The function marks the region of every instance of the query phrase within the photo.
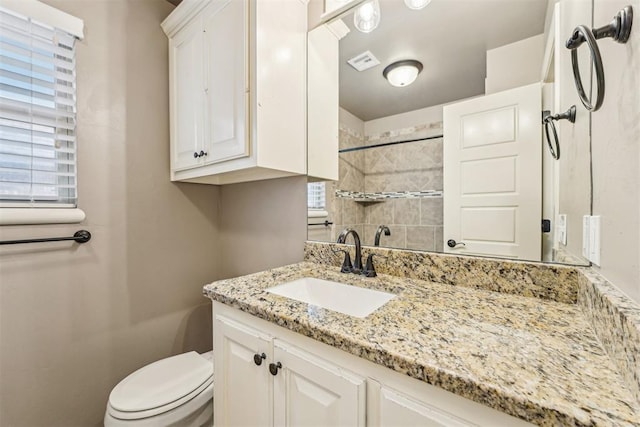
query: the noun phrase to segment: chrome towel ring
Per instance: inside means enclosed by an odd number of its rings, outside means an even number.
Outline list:
[[[611,22],[607,25],[592,30],[582,24],[574,29],[571,36],[566,42],[566,47],[571,50],[571,59],[575,85],[582,103],[590,111],[597,111],[602,105],[604,99],[605,89],[605,82],[604,69],[601,55],[596,40],[608,37],[619,43],[625,43],[628,41],[632,25],[633,17],[633,10],[631,6],[627,6],[616,14]],[[590,50],[592,61],[596,76],[597,94],[595,103],[587,96],[583,85],[578,63],[577,49],[585,42]]]
[[[557,161],[560,157],[560,148],[558,136],[554,121],[565,119],[572,123],[575,123],[576,113],[576,106],[572,105],[568,110],[563,113],[553,115],[547,110],[543,111],[543,119],[542,121],[544,125],[546,137],[549,149],[553,158]],[[554,144],[552,144],[549,131],[550,126],[554,137]]]

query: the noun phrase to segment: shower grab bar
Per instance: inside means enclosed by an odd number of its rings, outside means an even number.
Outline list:
[[[0,241],[0,245],[22,244],[31,243],[51,242],[60,241],[67,241],[72,240],[80,244],[88,242],[91,238],[91,233],[86,230],[78,230],[73,236],[67,237],[40,238],[32,239],[12,240],[8,240]]]
[[[576,113],[576,106],[572,105],[567,111],[559,114],[551,115],[550,111],[546,110],[542,112],[542,123],[544,124],[546,137],[549,149],[553,158],[557,161],[560,157],[560,148],[558,136],[554,121],[565,119],[572,123],[575,123]],[[555,150],[552,144],[549,131],[549,127],[551,127],[553,133],[555,144]]]
[[[623,44],[628,41],[632,25],[633,17],[633,10],[631,6],[627,6],[616,14],[610,23],[600,28],[590,29],[583,25],[577,26],[573,31],[570,38],[566,42],[566,48],[571,50],[571,59],[575,85],[582,103],[588,111],[597,111],[602,105],[605,93],[605,80],[603,62],[596,40],[609,37],[615,41]],[[587,96],[583,85],[578,63],[577,49],[585,42],[589,48],[596,76],[597,94],[595,103]]]

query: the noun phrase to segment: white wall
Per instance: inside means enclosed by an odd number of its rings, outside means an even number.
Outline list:
[[[367,136],[374,135],[378,135],[384,132],[391,130],[407,128],[428,123],[442,122],[443,118],[443,105],[439,105],[385,117],[364,122],[364,134]]]
[[[339,122],[340,126],[345,126],[349,129],[353,130],[361,135],[364,135],[364,123],[362,120],[345,109],[341,107],[339,109]]]
[[[544,49],[544,34],[541,34],[493,49],[487,51],[486,66],[485,93],[489,94],[534,83],[539,82],[541,78],[541,72]]]
[[[556,68],[554,88],[557,92],[555,113],[563,112],[573,105],[577,106],[576,119],[574,125],[566,120],[556,122],[559,137],[561,155],[558,162],[557,175],[559,192],[558,199],[558,213],[567,215],[567,246],[560,246],[561,251],[580,257],[582,250],[582,217],[591,213],[590,131],[590,114],[581,104],[574,84],[570,53],[564,46],[565,40],[577,25],[588,23],[592,20],[591,0],[561,0],[559,5],[560,13],[559,33],[555,35],[558,46],[558,54],[554,59]],[[589,70],[589,57],[583,51],[579,57],[581,70]],[[582,72],[588,76],[588,71]]]
[[[597,41],[603,58],[606,81],[606,94],[603,107],[592,115],[593,173],[593,215],[602,215],[602,247],[600,272],[636,301],[640,303],[640,77],[640,28],[637,14],[640,10],[640,0],[594,0],[594,25],[599,26],[608,23],[618,10],[631,4],[636,14],[629,42],[621,45],[607,38]]]

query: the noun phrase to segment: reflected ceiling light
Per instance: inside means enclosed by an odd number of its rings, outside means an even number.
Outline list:
[[[399,87],[407,86],[414,82],[421,71],[422,71],[423,67],[422,63],[416,60],[403,60],[392,63],[383,70],[383,75],[389,82],[392,86]]]
[[[378,0],[371,0],[358,7],[354,13],[354,26],[360,31],[364,33],[368,33],[374,30],[380,24],[380,9]]]
[[[405,5],[409,8],[413,10],[418,10],[423,8],[427,6],[431,1],[432,0],[404,0]]]

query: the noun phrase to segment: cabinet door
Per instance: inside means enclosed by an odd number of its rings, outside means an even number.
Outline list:
[[[170,90],[171,94],[172,146],[172,170],[180,170],[196,166],[202,162],[201,158],[193,155],[201,151],[204,138],[204,110],[203,69],[204,63],[202,56],[203,42],[201,20],[196,18],[182,29],[170,42],[171,85]]]
[[[308,176],[323,180],[338,180],[339,120],[339,40],[326,24],[314,29],[308,33],[308,100],[308,117],[307,121],[308,141]]]
[[[271,353],[271,338],[265,334],[222,316],[216,316],[213,327],[214,333],[214,424],[218,426],[268,426],[272,424],[272,382],[268,367]],[[254,360],[254,355],[264,353],[266,357],[258,366]]]
[[[249,90],[247,67],[248,61],[248,1],[214,0],[204,13],[205,66],[206,120],[207,124],[205,142],[207,154],[204,159],[205,163],[214,163],[249,155],[248,118],[247,114]]]
[[[378,413],[377,416],[378,422],[370,423],[374,426],[379,427],[410,427],[414,426],[435,427],[468,427],[476,425],[468,422],[425,403],[418,401],[396,391],[383,386],[380,388]]]
[[[302,350],[279,340],[274,340],[274,363],[280,362],[283,366],[274,379],[274,426],[365,426],[365,400],[366,384],[365,380],[339,367]]]

